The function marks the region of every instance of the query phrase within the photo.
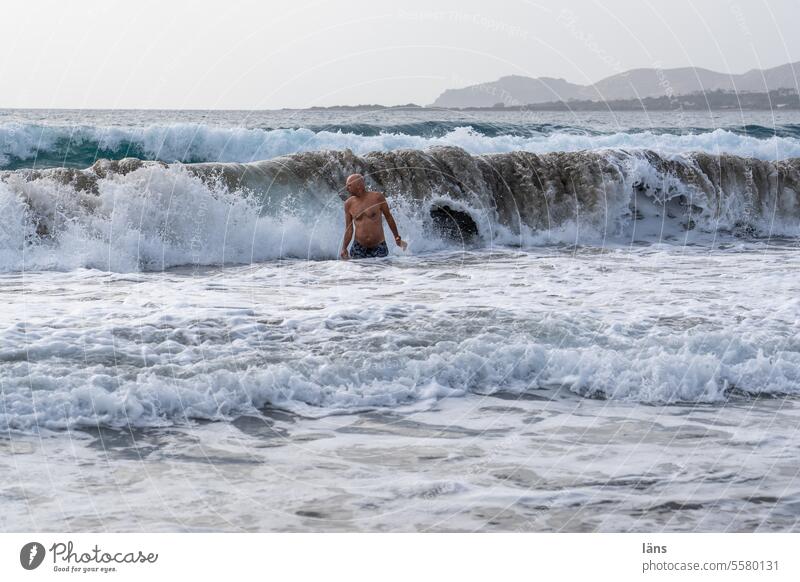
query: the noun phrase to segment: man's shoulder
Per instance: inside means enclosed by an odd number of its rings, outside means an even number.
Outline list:
[[[384,201],[385,197],[383,193],[375,191],[370,191],[369,193],[372,198],[379,201]]]

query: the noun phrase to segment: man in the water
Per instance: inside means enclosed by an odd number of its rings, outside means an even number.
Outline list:
[[[346,227],[340,255],[342,259],[384,257],[388,255],[388,250],[384,235],[382,218],[385,217],[397,245],[405,250],[407,245],[401,238],[385,197],[379,192],[367,191],[362,174],[351,174],[346,181],[346,189],[352,195],[345,201],[345,223]],[[348,247],[353,236],[355,230],[355,240],[348,254]]]

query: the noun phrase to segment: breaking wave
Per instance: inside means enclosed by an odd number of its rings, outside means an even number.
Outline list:
[[[307,151],[348,149],[358,154],[399,149],[423,149],[435,146],[457,146],[474,155],[520,151],[540,153],[618,148],[630,149],[649,148],[666,155],[692,151],[774,160],[800,156],[800,126],[788,125],[772,128],[754,125],[737,128],[645,128],[606,133],[568,126],[548,124],[501,124],[450,122],[420,122],[387,126],[360,124],[298,128],[230,128],[191,123],[156,125],[140,127],[57,126],[22,123],[7,123],[0,125],[0,169],[63,167],[86,168],[101,158],[116,160],[131,157],[168,162],[247,162]]]
[[[306,152],[248,164],[168,164],[131,159],[98,162],[88,169],[23,170],[0,173],[0,202],[5,224],[0,234],[0,266],[1,270],[98,268],[115,271],[158,270],[179,265],[239,264],[288,257],[318,259],[335,259],[341,235],[341,188],[348,173],[363,172],[371,186],[385,192],[413,252],[472,246],[527,246],[552,243],[609,244],[643,241],[681,244],[719,234],[745,236],[797,236],[800,202],[800,157],[777,162],[699,152],[668,157],[652,151],[610,150],[537,154],[526,152],[474,155],[453,146],[425,150],[378,151],[361,156],[349,151]]]

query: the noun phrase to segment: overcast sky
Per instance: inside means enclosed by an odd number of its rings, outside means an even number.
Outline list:
[[[74,0],[3,0],[0,63],[0,107],[79,108],[272,108],[365,103],[431,103],[444,89],[493,80],[508,74],[561,77],[576,83],[590,83],[628,68],[695,66],[736,73],[800,60],[800,0],[560,0],[398,0],[292,1]]]

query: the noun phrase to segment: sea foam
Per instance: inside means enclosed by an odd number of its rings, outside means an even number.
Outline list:
[[[715,154],[724,153],[767,160],[800,157],[800,138],[782,136],[756,137],[726,129],[680,134],[647,130],[601,134],[548,130],[530,135],[503,134],[489,135],[468,125],[452,128],[442,135],[419,135],[388,131],[365,135],[355,131],[297,128],[266,129],[221,127],[194,123],[182,123],[136,127],[110,126],[59,126],[13,123],[0,124],[0,168],[69,166],[82,168],[90,165],[98,158],[118,159],[132,157],[169,162],[251,162],[304,151],[349,149],[358,154],[399,149],[422,149],[433,146],[458,146],[473,154],[525,151],[539,153],[617,148],[635,149],[646,148],[665,154],[699,151]]]

